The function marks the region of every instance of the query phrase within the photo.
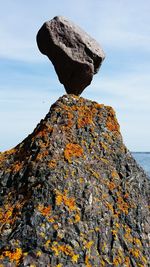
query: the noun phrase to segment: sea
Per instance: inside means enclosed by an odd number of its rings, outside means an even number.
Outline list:
[[[134,157],[137,162],[145,171],[149,176],[150,179],[150,152],[132,152],[133,157]]]

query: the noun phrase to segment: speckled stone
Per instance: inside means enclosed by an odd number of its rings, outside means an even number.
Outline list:
[[[43,121],[39,123],[34,131],[24,140],[13,149],[0,154],[0,262],[1,266],[67,267],[84,267],[115,266],[124,267],[135,266],[149,266],[149,234],[150,230],[149,195],[149,180],[143,170],[136,162],[123,143],[115,113],[111,107],[72,95],[64,95],[53,105]]]

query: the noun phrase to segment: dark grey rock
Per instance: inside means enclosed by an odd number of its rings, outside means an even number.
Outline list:
[[[32,266],[41,267],[96,267],[100,266],[109,267],[115,266],[120,267],[134,266],[139,267],[148,267],[150,262],[149,251],[150,215],[149,209],[150,205],[150,181],[142,169],[138,165],[123,143],[115,113],[111,107],[98,104],[89,100],[71,95],[65,95],[54,104],[45,118],[27,138],[15,148],[0,154],[0,210],[0,265],[13,267],[17,266],[24,267]],[[39,148],[33,151],[33,143]]]
[[[43,54],[47,55],[52,62],[54,66],[60,82],[64,85],[67,93],[71,93],[77,95],[81,94],[85,87],[87,87],[92,82],[93,75],[97,73],[101,64],[105,57],[104,53],[99,44],[85,32],[80,28],[76,25],[67,19],[61,16],[57,16],[51,20],[44,23],[37,35],[37,42],[39,49]]]

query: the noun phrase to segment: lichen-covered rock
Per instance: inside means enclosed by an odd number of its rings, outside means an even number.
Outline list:
[[[51,20],[44,23],[37,35],[37,42],[39,49],[43,54],[47,55],[52,62],[54,66],[60,82],[65,86],[66,92],[77,95],[81,94],[85,87],[87,87],[91,82],[94,74],[98,72],[100,66],[105,57],[104,53],[99,44],[79,27],[67,19],[61,16],[57,16]]]
[[[150,230],[149,195],[149,180],[145,173],[138,165],[122,142],[119,126],[112,108],[92,101],[70,95],[64,95],[51,108],[45,119],[41,121],[32,134],[27,137],[23,142],[13,149],[0,154],[0,188],[1,192],[0,207],[0,266],[5,266],[68,267],[98,267],[103,266],[136,267],[149,266],[149,234]]]

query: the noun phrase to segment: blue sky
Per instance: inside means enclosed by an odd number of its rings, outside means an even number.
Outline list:
[[[150,0],[78,0],[74,1],[70,0],[57,1],[39,0],[21,0],[0,0],[1,5],[0,14],[1,19],[0,28],[0,135],[0,152],[11,148],[23,140],[27,135],[31,133],[38,123],[47,113],[52,103],[65,93],[63,86],[59,82],[52,65],[45,56],[40,53],[36,44],[36,35],[38,30],[44,22],[52,18],[57,15],[62,15],[67,17],[79,25],[100,43],[106,54],[106,58],[99,72],[94,78],[90,86],[86,88],[82,96],[89,99],[112,106],[115,110],[120,124],[124,142],[131,151],[150,151],[150,14]]]

